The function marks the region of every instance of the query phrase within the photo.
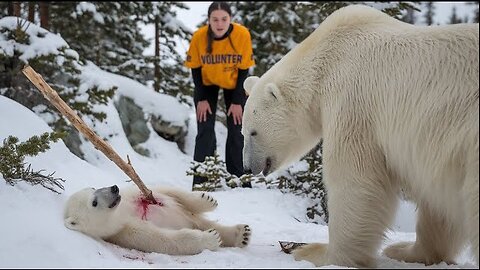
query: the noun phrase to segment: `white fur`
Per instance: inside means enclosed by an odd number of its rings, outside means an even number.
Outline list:
[[[180,189],[161,187],[152,188],[154,198],[162,205],[149,204],[145,210],[141,202],[142,194],[136,186],[131,186],[120,191],[121,199],[120,203],[114,208],[108,208],[112,194],[107,194],[106,199],[98,198],[94,195],[95,189],[87,188],[79,191],[71,196],[66,204],[64,216],[65,227],[82,232],[92,237],[105,240],[123,247],[136,249],[147,252],[155,252],[176,255],[187,255],[199,253],[205,249],[217,250],[220,245],[228,247],[243,247],[248,244],[250,237],[250,229],[248,225],[242,224],[231,226],[225,226],[209,220],[204,217],[204,212],[215,210],[218,202],[206,193],[181,191]],[[96,207],[91,206],[94,200],[98,201]]]
[[[245,138],[244,166],[258,174],[271,161],[271,170],[277,170],[300,158],[323,138],[324,180],[328,191],[329,223],[329,244],[306,245],[294,252],[295,258],[309,260],[318,266],[331,264],[360,267],[375,267],[375,257],[385,232],[392,223],[400,191],[404,190],[418,206],[417,242],[397,244],[386,249],[385,254],[394,259],[428,264],[453,261],[465,243],[471,244],[477,264],[479,257],[479,24],[464,24],[425,27],[406,24],[369,7],[355,5],[340,9],[327,18],[309,37],[299,44],[260,78],[247,80],[244,85],[250,94],[245,107],[242,132]]]

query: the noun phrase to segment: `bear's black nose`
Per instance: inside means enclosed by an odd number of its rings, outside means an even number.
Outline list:
[[[115,194],[118,194],[119,190],[118,186],[116,185],[112,186],[111,187],[111,192]]]

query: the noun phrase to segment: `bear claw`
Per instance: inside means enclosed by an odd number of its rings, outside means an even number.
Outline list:
[[[201,198],[207,201],[214,207],[218,206],[218,202],[211,196],[205,193],[202,193],[201,196]]]
[[[210,229],[206,232],[209,234],[208,242],[209,244],[213,244],[213,247],[209,247],[209,249],[214,250],[218,249],[222,244],[221,236],[220,235],[218,231],[214,229]]]
[[[247,246],[250,240],[251,230],[249,226],[247,225],[238,225],[238,232],[237,243],[235,246],[239,247],[243,247]]]

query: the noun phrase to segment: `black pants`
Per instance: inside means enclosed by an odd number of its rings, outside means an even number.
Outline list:
[[[207,113],[207,120],[201,123],[197,121],[197,133],[195,141],[194,160],[198,162],[203,162],[206,156],[213,156],[216,149],[216,137],[214,128],[216,119],[216,113],[219,89],[219,86],[207,86],[206,91],[207,95],[206,99],[211,107],[212,114]],[[225,161],[228,172],[239,177],[244,174],[243,167],[243,136],[241,132],[242,125],[234,125],[233,116],[227,116],[227,127],[228,133],[226,142]],[[232,102],[232,90],[224,90],[224,100],[227,111]],[[194,176],[193,184],[199,184],[208,180],[204,177]],[[246,100],[246,96],[245,93],[241,105],[243,110]],[[199,100],[195,93],[194,98],[195,107]]]

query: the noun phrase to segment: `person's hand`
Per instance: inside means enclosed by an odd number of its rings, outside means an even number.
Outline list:
[[[210,114],[212,114],[212,112],[209,104],[207,100],[203,100],[205,101],[199,101],[197,104],[197,108],[196,112],[197,116],[197,121],[200,122],[205,122],[207,119],[207,112]]]
[[[231,104],[229,109],[227,113],[227,116],[233,115],[234,125],[241,125],[242,123],[242,119],[243,111],[241,105],[237,104]]]

